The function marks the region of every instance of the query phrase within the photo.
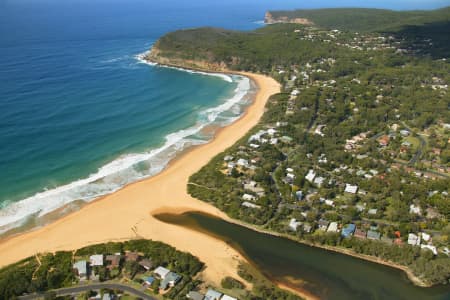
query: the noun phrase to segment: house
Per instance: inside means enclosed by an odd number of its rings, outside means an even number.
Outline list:
[[[413,204],[412,205],[411,203],[409,212],[412,214],[422,215],[421,214],[421,210],[420,206],[417,205],[417,206]]]
[[[326,205],[334,207],[334,201],[333,200],[325,199],[325,201],[324,201]]]
[[[431,245],[426,245],[422,244],[421,247],[421,249],[427,249],[433,252],[434,255],[437,255],[438,254],[437,251],[436,247]]]
[[[327,232],[338,232],[338,223],[336,222],[331,222],[328,227]]]
[[[321,187],[325,179],[325,178],[318,176],[320,177],[316,177],[314,180],[314,184],[315,184],[319,187]]]
[[[185,296],[189,299],[196,300],[202,300],[204,299],[204,295],[196,291],[191,291]]]
[[[273,128],[269,128],[267,131],[267,133],[271,136],[275,135],[275,134],[277,131]]]
[[[147,259],[144,259],[140,261],[139,264],[140,265],[148,271],[149,270],[153,267],[153,264],[151,260]]]
[[[118,268],[120,264],[120,262],[121,256],[118,254],[114,254],[116,255],[107,255],[105,259],[106,262],[108,263],[107,268],[111,270],[111,269]]]
[[[374,209],[369,209],[368,212],[369,215],[376,215],[377,213],[377,209],[376,209],[372,208]]]
[[[373,230],[369,230],[367,233],[367,238],[373,240],[380,240],[381,236],[382,235],[378,232]]]
[[[349,237],[353,234],[356,229],[356,228],[355,224],[348,224],[343,227],[341,234],[344,237]]]
[[[90,258],[90,265],[93,266],[103,266],[103,255],[101,254],[99,255],[91,255]]]
[[[316,175],[314,171],[315,170],[310,169],[308,173],[305,177],[305,179],[312,183]]]
[[[223,294],[219,292],[212,289],[208,289],[208,290],[205,296],[204,300],[220,300]]]
[[[259,209],[262,207],[253,203],[247,202],[249,201],[244,201],[241,205],[245,207],[257,209]]]
[[[366,237],[366,232],[363,230],[358,228],[358,229],[355,230],[354,237],[359,238],[365,239]]]
[[[156,268],[153,273],[159,277],[159,278],[164,279],[170,272],[171,271],[161,266],[160,266]]]
[[[74,262],[73,268],[75,271],[80,280],[86,280],[88,276],[88,270],[87,261],[83,260],[75,263]]]
[[[346,186],[344,192],[348,193],[355,194],[357,193],[358,187],[357,185],[346,184]]]
[[[298,226],[299,226],[303,223],[298,221],[294,218],[291,218],[289,225],[288,225],[290,229],[294,230],[292,231],[297,231]]]
[[[423,241],[428,242],[430,241],[431,237],[431,235],[423,232],[422,231],[421,236]]]
[[[144,280],[144,283],[147,285],[152,285],[155,280],[156,279],[152,276],[148,276],[150,277],[146,277]]]
[[[421,241],[420,237],[412,233],[409,233],[408,238],[408,242],[406,242],[410,245],[420,245],[420,241]]]
[[[324,231],[326,231],[328,227],[329,223],[328,221],[322,219],[318,221],[318,229]]]
[[[248,164],[248,160],[244,159],[240,158],[242,159],[240,159],[237,161],[237,165],[244,167],[248,167],[249,163]]]
[[[125,260],[128,261],[137,261],[139,258],[140,257],[139,253],[136,252],[126,251],[125,256]]]
[[[232,161],[233,160],[233,156],[227,155],[224,157],[224,161],[229,162],[227,161]]]
[[[182,277],[179,275],[173,272],[169,272],[165,277],[160,283],[160,289],[165,290],[169,287],[173,287],[174,286],[180,281]]]
[[[298,201],[303,200],[304,196],[302,191],[297,191],[295,194]]]
[[[224,294],[221,299],[222,300],[237,300],[237,298],[232,297],[225,294]]]
[[[307,233],[310,233],[312,229],[312,226],[308,224],[304,224],[303,227],[303,231]]]
[[[243,200],[248,201],[255,201],[256,199],[256,197],[252,195],[245,193],[242,197]]]

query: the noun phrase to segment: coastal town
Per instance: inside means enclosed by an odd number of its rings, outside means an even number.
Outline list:
[[[87,233],[98,224],[105,227],[107,239],[93,235],[80,240],[78,248],[60,244],[51,251],[40,253],[27,249],[28,257],[0,269],[0,298],[11,299],[131,300],[144,299],[244,300],[283,299],[287,300],[312,299],[319,288],[312,282],[291,276],[281,254],[269,258],[280,265],[273,273],[260,269],[261,261],[270,259],[259,252],[254,259],[247,248],[231,240],[226,230],[195,219],[180,221],[189,212],[199,212],[236,226],[289,242],[288,251],[300,245],[325,252],[382,264],[402,270],[415,285],[407,292],[415,294],[417,288],[448,284],[450,280],[450,142],[449,95],[450,67],[446,58],[433,52],[438,41],[420,36],[411,41],[394,33],[365,32],[314,26],[313,21],[302,24],[275,24],[256,30],[256,34],[205,28],[170,33],[160,39],[147,59],[153,63],[176,61],[172,66],[230,72],[243,71],[257,73],[278,83],[260,107],[261,115],[255,114],[251,125],[237,135],[224,135],[235,139],[215,146],[214,141],[209,144],[212,150],[202,155],[201,165],[175,164],[179,178],[173,171],[164,185],[157,178],[148,185],[133,185],[130,192],[109,200],[121,206],[111,216],[107,205],[84,226],[76,228]],[[344,290],[340,300],[355,291],[347,288],[348,281],[337,280],[328,274],[324,278],[326,292],[337,285]],[[360,298],[380,295],[362,287]],[[66,226],[83,223],[68,217]],[[35,231],[33,237],[45,236],[46,232]],[[54,226],[50,233],[63,235]],[[302,252],[292,251],[291,256],[303,256]],[[341,277],[345,271],[341,265],[337,271]],[[200,245],[201,233],[207,242]],[[111,233],[115,228],[121,232],[115,236]],[[314,279],[317,275],[319,269],[312,269]]]
[[[437,257],[442,263],[449,260],[449,185],[450,173],[449,156],[450,126],[444,114],[429,114],[426,119],[412,116],[410,104],[398,98],[419,99],[425,95],[444,110],[449,100],[448,87],[448,72],[423,73],[424,64],[408,62],[411,57],[433,45],[429,39],[420,40],[413,46],[407,46],[403,40],[384,35],[319,29],[309,26],[289,26],[289,38],[321,45],[333,44],[333,51],[347,51],[345,56],[324,56],[294,64],[273,66],[269,73],[283,85],[283,93],[270,99],[267,112],[260,125],[238,143],[192,177],[189,190],[193,196],[213,203],[233,217],[263,229],[277,232],[312,244],[353,249],[357,253],[379,256],[380,251],[384,253],[384,259],[402,264],[412,264],[396,256],[397,249],[426,256]],[[366,71],[364,65],[376,64],[384,54],[396,61],[396,73],[379,68],[376,75]],[[412,73],[418,74],[414,92],[416,96],[400,90],[396,85],[407,85]],[[446,59],[436,59],[428,64],[437,65]]]

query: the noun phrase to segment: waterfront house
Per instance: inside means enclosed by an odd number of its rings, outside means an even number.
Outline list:
[[[99,255],[91,255],[90,258],[90,265],[93,266],[103,266],[103,255],[101,254]]]
[[[161,279],[164,279],[170,272],[171,271],[161,266],[160,266],[156,268],[153,273],[158,277]]]
[[[381,234],[378,232],[373,230],[369,230],[367,233],[367,238],[373,240],[380,240]]]
[[[174,286],[180,281],[182,277],[179,275],[173,272],[169,272],[165,277],[160,283],[160,289],[165,290],[169,287],[173,287]]]
[[[153,267],[153,264],[151,260],[147,259],[144,259],[140,261],[139,264],[140,265],[145,269],[148,271],[149,270]]]
[[[329,223],[330,222],[322,219],[318,221],[318,229],[324,231],[326,231],[328,227]]]
[[[105,258],[106,263],[107,261],[107,268],[111,270],[115,268],[118,268],[120,264],[121,255],[119,254],[116,254],[112,255],[107,255]]]
[[[331,222],[328,227],[327,232],[338,232],[338,223],[336,222]]]
[[[312,230],[312,226],[309,224],[304,224],[303,227],[303,231],[306,233],[310,233]]]
[[[356,228],[355,224],[348,224],[344,226],[342,230],[341,235],[346,238],[346,237],[350,237],[354,232],[356,229]]]
[[[200,293],[196,291],[191,291],[185,296],[189,299],[196,300],[203,300],[204,298],[203,294]]]
[[[125,260],[128,261],[136,261],[138,260],[140,256],[139,253],[130,251],[126,251],[125,254]]]
[[[355,230],[354,237],[364,239],[366,238],[366,232],[363,230],[358,228],[358,229]]]
[[[303,223],[298,221],[294,218],[291,218],[289,225],[289,228],[293,230],[293,231],[297,231],[298,226],[299,226]]]
[[[223,294],[219,292],[212,289],[208,289],[208,290],[205,296],[204,300],[220,300]]]
[[[74,263],[73,268],[80,280],[86,280],[88,277],[88,266],[87,261],[83,260],[81,261],[76,261],[78,262]]]

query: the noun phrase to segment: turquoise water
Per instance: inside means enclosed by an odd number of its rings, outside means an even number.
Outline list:
[[[143,64],[135,57],[149,49],[153,42],[166,32],[182,28],[201,26],[217,26],[234,29],[248,30],[261,26],[260,21],[267,9],[298,7],[298,1],[230,1],[224,2],[171,0],[167,1],[119,0],[104,1],[100,0],[26,0],[0,1],[0,233],[12,226],[23,222],[31,215],[41,215],[78,199],[88,201],[100,195],[116,190],[125,184],[156,173],[162,169],[170,159],[187,146],[202,143],[210,137],[202,135],[204,127],[213,123],[223,125],[237,117],[248,100],[243,94],[249,89],[248,82],[239,77],[227,78],[195,74]],[[322,1],[314,6],[329,6],[330,1]],[[439,6],[439,0],[428,7]],[[221,107],[227,102],[229,107]]]

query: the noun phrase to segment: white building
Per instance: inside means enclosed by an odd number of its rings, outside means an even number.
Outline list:
[[[327,232],[338,232],[338,223],[336,222],[331,222],[328,227]]]
[[[305,179],[312,183],[316,175],[317,174],[313,171],[315,170],[310,169],[308,173],[305,177]]]
[[[171,271],[161,266],[160,266],[158,267],[154,270],[154,274],[158,276],[162,279],[164,279],[170,272]]]
[[[103,266],[103,255],[91,255],[90,258],[90,262],[91,266]]]
[[[417,205],[417,206],[413,204],[411,204],[410,207],[410,213],[413,214],[421,215],[421,210],[420,206]]]
[[[256,197],[252,195],[245,193],[242,197],[243,200],[248,201],[255,201],[256,199]]]
[[[358,186],[356,185],[346,184],[345,191],[345,192],[353,194],[356,194],[358,189]]]
[[[420,237],[415,234],[411,233],[409,233],[408,238],[408,242],[406,242],[410,245],[414,245],[412,246],[419,245],[420,245],[421,240]]]
[[[299,227],[302,223],[298,221],[295,218],[291,218],[289,225],[290,229],[294,230],[292,231],[297,231],[298,225]]]

